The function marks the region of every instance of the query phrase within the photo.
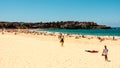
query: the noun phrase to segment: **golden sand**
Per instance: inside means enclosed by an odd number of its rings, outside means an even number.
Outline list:
[[[65,41],[64,44],[63,48],[59,42],[58,35],[52,34],[47,34],[43,33],[39,34],[31,33],[26,33],[19,31],[21,32],[16,32],[16,35],[15,32],[4,32],[4,34],[3,35],[1,31],[0,34],[0,68],[120,68],[120,40],[118,37],[116,40],[112,40],[112,38],[101,37],[105,39],[101,42],[100,41],[98,38],[93,36],[93,37],[88,36],[85,38],[73,36],[70,36],[66,35],[64,41]],[[109,51],[108,58],[112,62],[106,62],[103,56],[101,56],[104,45],[107,45]],[[85,50],[95,50],[100,51],[97,53],[93,53],[85,52]]]

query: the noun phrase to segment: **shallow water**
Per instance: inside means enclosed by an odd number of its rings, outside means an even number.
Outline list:
[[[56,29],[42,30],[38,30],[38,32],[42,32],[40,31],[45,32],[50,32],[54,33],[58,32],[59,33],[72,34],[85,35],[89,35],[102,36],[120,36],[120,28],[114,28],[110,29]]]

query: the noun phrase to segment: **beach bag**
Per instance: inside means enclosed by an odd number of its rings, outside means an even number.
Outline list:
[[[102,56],[105,56],[104,52],[103,54],[102,52]]]

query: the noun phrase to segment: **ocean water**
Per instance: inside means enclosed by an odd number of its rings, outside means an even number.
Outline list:
[[[111,29],[54,29],[42,30],[38,30],[38,32],[42,32],[40,31],[44,32],[48,32],[57,33],[55,32],[60,33],[71,34],[84,35],[88,35],[101,36],[119,36],[120,38],[120,28],[113,28]]]

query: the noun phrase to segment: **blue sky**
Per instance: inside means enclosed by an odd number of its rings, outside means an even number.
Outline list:
[[[0,0],[0,21],[9,21],[14,22],[12,21],[23,22],[42,22],[59,21],[88,21],[97,22],[98,24],[102,24],[115,27],[120,27],[120,0]]]

